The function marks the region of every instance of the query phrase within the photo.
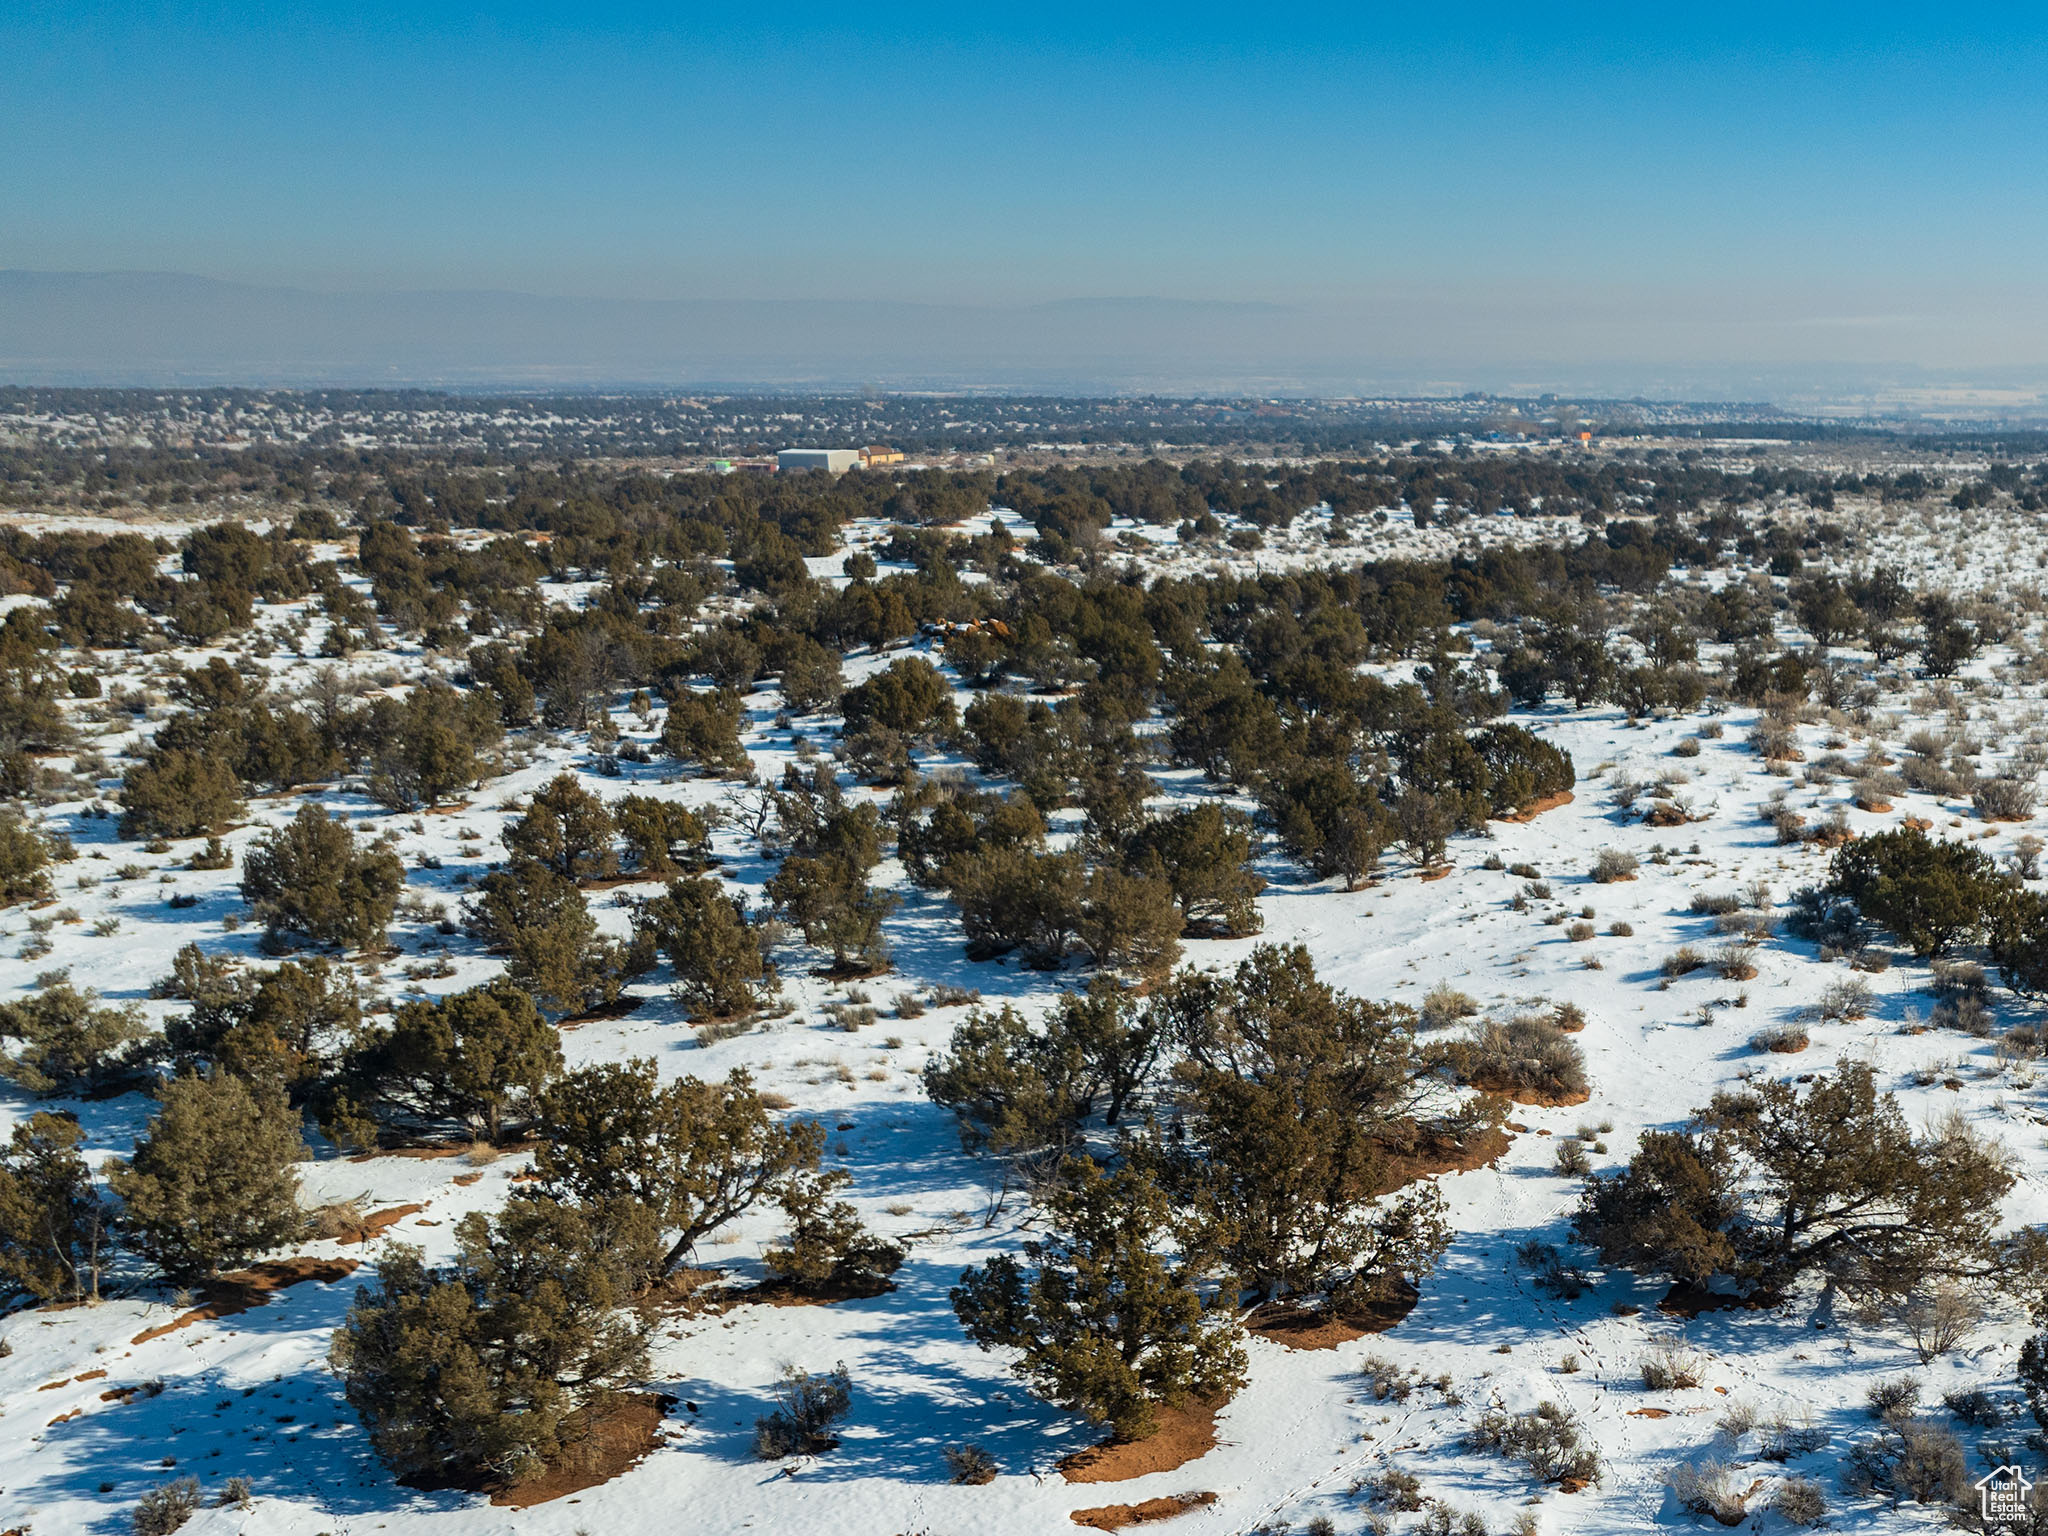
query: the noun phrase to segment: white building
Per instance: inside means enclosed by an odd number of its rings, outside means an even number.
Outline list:
[[[777,454],[777,467],[780,472],[823,469],[835,474],[842,473],[862,463],[860,449],[785,449]]]

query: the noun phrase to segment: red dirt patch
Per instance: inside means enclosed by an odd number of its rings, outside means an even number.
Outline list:
[[[1442,880],[1454,872],[1454,866],[1447,865],[1439,869],[1419,871],[1416,877],[1420,880],[1427,882]]]
[[[456,1186],[467,1187],[473,1185],[481,1180],[484,1175],[480,1172],[471,1172],[471,1173],[455,1176],[452,1181]]]
[[[127,1403],[140,1394],[141,1388],[137,1386],[125,1386],[107,1390],[100,1394],[100,1400],[104,1402]]]
[[[1470,1086],[1508,1099],[1517,1104],[1533,1107],[1567,1107],[1586,1103],[1590,1097],[1590,1089],[1583,1089],[1574,1094],[1548,1093],[1539,1090],[1512,1086],[1500,1079],[1481,1075],[1470,1078]]]
[[[1111,1532],[1129,1526],[1166,1520],[1215,1502],[1216,1496],[1212,1491],[1159,1497],[1134,1504],[1111,1505],[1073,1511],[1070,1518],[1076,1525]]]
[[[1566,790],[1539,798],[1520,810],[1494,819],[1511,823],[1526,823],[1532,821],[1538,816],[1548,811],[1573,802],[1575,797],[1572,791]]]
[[[1512,1143],[1508,1134],[1495,1125],[1462,1138],[1440,1127],[1418,1127],[1411,1121],[1381,1133],[1377,1141],[1385,1160],[1381,1184],[1372,1192],[1376,1197],[1391,1194],[1420,1179],[1450,1172],[1462,1172],[1493,1165]]]
[[[1172,1471],[1206,1454],[1217,1445],[1216,1419],[1223,1402],[1217,1401],[1205,1404],[1192,1402],[1180,1408],[1160,1407],[1157,1411],[1158,1429],[1145,1439],[1122,1442],[1113,1440],[1072,1453],[1057,1464],[1064,1479],[1070,1483],[1095,1483],[1121,1481],[1158,1472]]]
[[[1783,1296],[1767,1293],[1747,1297],[1713,1292],[1692,1282],[1678,1281],[1673,1284],[1656,1307],[1660,1313],[1693,1319],[1704,1312],[1727,1310],[1770,1310],[1782,1304]]]
[[[469,1150],[469,1144],[389,1148],[362,1152],[350,1156],[348,1161],[352,1163],[363,1163],[382,1157],[396,1157],[420,1160],[433,1160],[460,1156]]]
[[[1411,1312],[1419,1301],[1419,1289],[1403,1283],[1395,1292],[1381,1299],[1331,1315],[1282,1303],[1260,1307],[1245,1318],[1246,1332],[1295,1350],[1327,1349],[1393,1328]]]
[[[358,1267],[357,1260],[297,1258],[254,1265],[250,1269],[223,1274],[201,1288],[204,1303],[163,1325],[143,1331],[130,1341],[136,1346],[202,1321],[215,1320],[265,1305],[273,1292],[308,1281],[330,1284],[346,1277]]]
[[[406,1204],[369,1213],[358,1223],[343,1229],[335,1240],[345,1243],[363,1244],[406,1217],[422,1211],[425,1207],[419,1204]]]
[[[1671,1416],[1670,1411],[1662,1408],[1646,1407],[1628,1411],[1628,1416],[1650,1419],[1665,1419]]]
[[[538,1477],[509,1488],[501,1488],[491,1493],[491,1504],[524,1509],[609,1482],[640,1462],[661,1444],[665,1414],[678,1399],[660,1394],[630,1394],[615,1401],[591,1426],[590,1432],[566,1449],[556,1463]]]

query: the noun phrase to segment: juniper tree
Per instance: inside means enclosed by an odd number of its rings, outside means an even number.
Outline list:
[[[1900,828],[1855,839],[1835,851],[1828,889],[1853,901],[1862,916],[1892,931],[1921,958],[1933,957],[1976,930],[2001,901],[2004,888],[1991,857],[1972,845],[1930,838],[1916,828]]]
[[[558,1012],[579,1012],[616,997],[626,959],[617,945],[601,936],[584,896],[573,881],[549,865],[521,855],[477,883],[477,894],[464,908],[470,932],[507,958],[506,978]]]
[[[0,1160],[0,1275],[43,1302],[98,1299],[101,1274],[113,1248],[110,1209],[100,1196],[78,1147],[85,1137],[75,1118],[38,1112],[15,1127]]]
[[[1197,1223],[1206,1255],[1252,1300],[1296,1297],[1337,1311],[1429,1274],[1450,1240],[1435,1186],[1391,1198],[1375,1198],[1387,1179],[1390,1146],[1412,1134],[1419,1113],[1432,1097],[1428,1062],[1416,1045],[1411,1010],[1346,996],[1318,978],[1305,948],[1262,945],[1226,980],[1185,973],[1158,1006],[1170,1011],[1182,1058],[1175,1071],[1180,1135],[1150,1135],[1138,1150],[1181,1208]]]
[[[330,1346],[329,1357],[380,1458],[398,1476],[435,1475],[516,1485],[591,1431],[609,1401],[646,1374],[648,1324],[625,1307],[649,1265],[653,1239],[644,1216],[630,1209],[585,1208],[521,1194],[492,1219],[473,1212],[458,1226],[458,1257],[446,1271],[428,1269],[418,1248],[395,1244],[378,1263],[376,1285],[362,1288]]]
[[[775,1122],[746,1072],[736,1070],[721,1083],[685,1078],[661,1086],[651,1061],[588,1067],[562,1077],[540,1096],[537,1107],[542,1142],[534,1160],[544,1193],[588,1207],[623,1202],[645,1209],[663,1234],[673,1234],[660,1266],[665,1271],[680,1263],[698,1243],[757,1204],[785,1192],[791,1180],[816,1174],[823,1151],[824,1132],[812,1121]]]
[[[1019,1350],[1014,1369],[1049,1400],[1107,1426],[1120,1441],[1141,1438],[1157,1427],[1157,1408],[1231,1394],[1243,1384],[1246,1364],[1239,1331],[1228,1310],[1206,1306],[1195,1275],[1161,1253],[1175,1243],[1168,1194],[1131,1167],[1107,1174],[1089,1159],[1074,1159],[1045,1193],[1042,1210],[1048,1233],[1025,1244],[1022,1259],[1003,1254],[965,1272],[950,1298],[963,1327],[978,1347]]]
[[[523,816],[504,830],[502,840],[515,857],[527,859],[570,882],[616,875],[619,861],[613,844],[617,829],[613,816],[602,799],[582,787],[574,775],[564,772],[534,793]]]
[[[0,1004],[0,1038],[20,1043],[13,1049],[0,1054],[0,1074],[32,1093],[86,1095],[131,1080],[143,1069],[152,1054],[142,1012],[137,1006],[105,1007],[93,989],[80,990],[61,980],[19,1000]]]
[[[122,1202],[121,1221],[138,1249],[172,1281],[204,1279],[297,1235],[304,1226],[294,1165],[303,1152],[298,1121],[280,1084],[252,1082],[219,1070],[208,1075],[184,1074],[164,1086],[161,1106],[128,1160],[112,1159],[107,1168],[108,1184]]]
[[[1180,956],[1179,936],[1185,927],[1184,915],[1175,900],[1173,887],[1166,879],[1128,875],[1111,866],[1099,866],[1089,872],[1082,893],[1080,915],[1075,925],[1076,935],[1100,968],[1126,971],[1148,980],[1162,978]]]
[[[758,930],[747,921],[744,910],[715,878],[691,877],[672,881],[664,893],[645,902],[635,916],[635,932],[668,958],[674,971],[677,995],[697,1016],[726,1017],[755,1012],[775,989],[775,974]]]
[[[315,942],[345,949],[368,949],[380,946],[405,881],[404,865],[386,846],[360,847],[347,826],[308,802],[287,825],[262,836],[245,854],[241,892],[271,933],[298,933]]]
[[[612,814],[634,873],[649,876],[671,875],[706,858],[710,835],[704,821],[690,809],[674,802],[641,795],[626,795],[612,806]]]
[[[244,1077],[276,1077],[298,1101],[330,1071],[356,1034],[363,1015],[354,971],[318,956],[288,962],[266,972],[232,972],[188,945],[176,957],[172,978],[158,985],[191,1002],[190,1010],[166,1019],[165,1043],[182,1057],[197,1057]]]
[[[9,906],[21,902],[47,899],[51,892],[48,867],[61,849],[68,858],[68,842],[50,838],[11,807],[0,808],[0,906]]]
[[[744,705],[738,693],[723,690],[708,694],[684,690],[671,697],[660,740],[662,748],[670,757],[695,765],[705,777],[744,778],[751,774],[751,761],[739,738]]]
[[[1588,1181],[1574,1229],[1611,1263],[1697,1281],[1726,1272],[1756,1291],[1779,1291],[1814,1270],[1856,1290],[1897,1296],[1938,1280],[1998,1274],[2004,1256],[1996,1234],[1998,1205],[2015,1180],[2004,1154],[1955,1123],[1915,1136],[1893,1095],[1878,1092],[1870,1065],[1845,1061],[1802,1093],[1798,1084],[1766,1081],[1718,1094],[1678,1132],[1652,1133],[1622,1173]]]
[[[772,1275],[799,1290],[822,1295],[879,1295],[906,1257],[902,1247],[874,1235],[862,1223],[853,1205],[833,1197],[851,1181],[842,1169],[824,1173],[791,1177],[777,1198],[790,1225],[782,1240],[762,1251],[763,1264]]]
[[[123,780],[120,834],[124,839],[192,837],[221,830],[244,812],[240,785],[230,767],[215,756],[172,749],[157,751],[127,771]]]
[[[537,1096],[562,1070],[560,1036],[521,987],[502,979],[436,1000],[410,1002],[399,1008],[389,1027],[369,1033],[353,1051],[341,1075],[343,1093],[357,1114],[366,1112],[377,1120],[457,1121],[497,1143],[508,1118],[529,1113]]]
[[[1131,872],[1163,879],[1170,885],[1188,930],[1235,938],[1257,933],[1261,924],[1255,900],[1267,882],[1248,868],[1254,849],[1251,818],[1240,812],[1211,802],[1144,823],[1123,846],[1123,861]]]

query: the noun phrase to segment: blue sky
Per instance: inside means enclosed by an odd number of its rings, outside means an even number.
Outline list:
[[[588,296],[878,298],[1012,304],[1083,295],[1155,295],[1331,307],[1411,303],[1482,314],[1589,304],[1697,327],[1734,312],[1828,336],[1954,322],[2011,354],[2010,305],[2039,307],[2048,229],[2048,22],[2021,8],[1718,6],[751,7],[459,5],[63,4],[18,0],[0,13],[0,99],[9,105],[0,180],[0,267],[153,270],[330,288],[499,288]]]

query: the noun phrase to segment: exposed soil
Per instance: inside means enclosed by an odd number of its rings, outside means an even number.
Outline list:
[[[1590,1088],[1582,1089],[1574,1093],[1563,1093],[1512,1085],[1501,1079],[1478,1074],[1469,1080],[1471,1086],[1509,1099],[1517,1104],[1533,1107],[1567,1107],[1586,1103],[1590,1097]]]
[[[1783,1296],[1769,1293],[1746,1296],[1716,1293],[1687,1280],[1673,1283],[1656,1308],[1660,1313],[1692,1319],[1706,1312],[1728,1310],[1771,1310],[1782,1304]]]
[[[836,981],[844,981],[868,979],[890,974],[894,968],[893,963],[867,964],[849,959],[827,966],[815,967],[809,972],[813,977]]]
[[[684,1267],[674,1271],[649,1286],[635,1298],[634,1308],[650,1321],[669,1314],[693,1315],[705,1312],[723,1312],[733,1306],[732,1292],[719,1287],[719,1283],[727,1278],[726,1272],[715,1268]]]
[[[1573,802],[1575,797],[1572,791],[1566,790],[1539,798],[1518,811],[1493,818],[1502,821],[1512,823],[1528,823],[1545,812]]]
[[[1160,1497],[1133,1504],[1118,1504],[1074,1511],[1070,1517],[1075,1524],[1103,1531],[1115,1531],[1129,1526],[1166,1520],[1215,1502],[1216,1496],[1213,1492],[1199,1492]]]
[[[620,1397],[594,1421],[588,1433],[569,1446],[545,1472],[515,1486],[491,1491],[491,1504],[524,1509],[603,1484],[632,1468],[660,1445],[665,1415],[678,1399],[664,1394],[633,1394]]]
[[[1385,1160],[1382,1182],[1372,1193],[1377,1197],[1392,1194],[1420,1179],[1445,1173],[1469,1171],[1495,1163],[1511,1144],[1511,1137],[1499,1127],[1489,1127],[1461,1138],[1440,1127],[1418,1127],[1407,1121],[1405,1131],[1392,1127],[1378,1138]]]
[[[1113,1482],[1176,1469],[1204,1455],[1217,1445],[1216,1419],[1223,1402],[1191,1403],[1179,1408],[1161,1407],[1156,1411],[1159,1427],[1152,1435],[1136,1441],[1110,1441],[1072,1453],[1057,1464],[1064,1479],[1071,1484]]]
[[[433,1160],[460,1156],[469,1150],[469,1142],[460,1145],[450,1144],[385,1148],[353,1154],[348,1158],[348,1162],[360,1164],[382,1157],[394,1157],[418,1160]]]
[[[1454,872],[1454,866],[1447,865],[1440,868],[1418,872],[1416,878],[1426,882],[1432,882],[1444,879]]]
[[[878,1283],[829,1285],[800,1287],[788,1281],[767,1280],[733,1293],[733,1304],[755,1303],[781,1307],[828,1305],[847,1300],[868,1299],[896,1290],[895,1282],[886,1279]]]
[[[345,1243],[363,1244],[406,1217],[423,1211],[425,1207],[419,1204],[406,1204],[369,1213],[358,1223],[345,1227],[338,1232],[335,1240]]]
[[[1246,1332],[1296,1350],[1325,1350],[1370,1335],[1386,1332],[1403,1320],[1419,1302],[1419,1290],[1404,1282],[1388,1296],[1332,1314],[1281,1303],[1259,1307],[1245,1319]]]
[[[355,1260],[297,1257],[289,1260],[266,1262],[245,1270],[225,1273],[202,1287],[203,1304],[162,1325],[142,1331],[130,1341],[137,1346],[202,1321],[215,1320],[267,1304],[272,1293],[310,1280],[325,1284],[344,1279],[359,1266]]]

